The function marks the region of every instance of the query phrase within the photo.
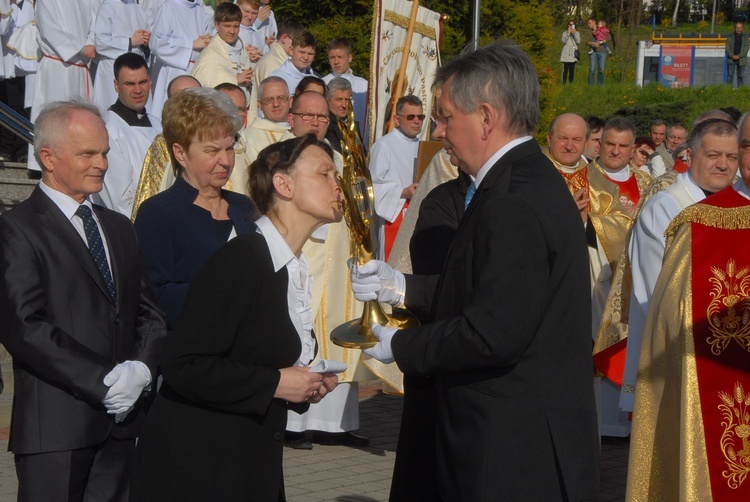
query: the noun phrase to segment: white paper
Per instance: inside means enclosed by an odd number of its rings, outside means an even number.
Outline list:
[[[334,373],[336,374],[344,372],[348,367],[347,363],[342,362],[322,359],[320,360],[308,370],[311,372],[320,373]]]

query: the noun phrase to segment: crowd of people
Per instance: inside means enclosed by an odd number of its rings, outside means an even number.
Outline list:
[[[404,408],[390,497],[394,501],[594,500],[598,489],[600,436],[632,436],[627,499],[660,500],[690,492],[698,500],[725,500],[747,489],[750,316],[750,122],[737,109],[709,110],[688,126],[656,119],[641,135],[627,119],[561,114],[550,123],[545,147],[532,138],[540,123],[538,76],[530,57],[510,42],[496,43],[451,59],[434,77],[436,116],[427,119],[421,99],[407,94],[395,103],[394,129],[372,145],[369,164],[379,234],[374,259],[361,266],[348,265],[351,244],[343,216],[341,176],[352,147],[362,155],[367,81],[351,74],[351,43],[335,38],[326,45],[332,72],[323,79],[311,67],[317,41],[297,21],[275,19],[269,5],[252,0],[220,3],[210,16],[200,0],[102,1],[37,0],[35,13],[42,57],[33,82],[34,158],[42,177],[30,198],[0,218],[0,340],[13,357],[15,389],[9,448],[15,454],[19,501],[130,500],[284,500],[282,449],[334,443],[360,447],[357,381],[366,373],[358,350],[338,348],[327,339],[332,328],[361,315],[363,301],[377,301],[412,312],[422,324],[404,329],[373,325],[378,344],[365,350],[369,363],[396,364],[404,377]],[[442,148],[420,177],[415,164],[425,123]],[[0,2],[1,19],[21,34],[25,1]],[[606,25],[591,21],[592,60],[607,60]],[[347,363],[338,374],[314,369],[321,358]],[[581,41],[572,22],[563,35],[566,53]]]

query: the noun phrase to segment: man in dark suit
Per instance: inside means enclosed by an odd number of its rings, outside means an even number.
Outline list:
[[[336,77],[328,82],[326,89],[326,96],[329,106],[329,113],[330,123],[325,137],[335,151],[342,154],[341,145],[343,138],[338,121],[342,120],[346,126],[348,118],[349,105],[352,101],[352,88],[351,84],[348,80],[341,77]],[[365,152],[360,132],[359,124],[357,122],[357,144],[361,147],[364,156]]]
[[[92,204],[87,198],[100,190],[107,167],[108,136],[104,123],[94,105],[56,101],[46,106],[35,122],[35,154],[43,170],[41,182],[29,198],[0,219],[0,339],[13,357],[15,386],[9,448],[15,454],[19,501],[127,501],[129,474],[144,393],[153,386],[166,330],[161,312],[155,306],[139,252],[134,229],[126,217]]]
[[[577,210],[561,177],[530,135],[539,123],[539,88],[536,71],[529,57],[514,45],[499,43],[456,58],[439,69],[434,83],[442,92],[438,101],[439,123],[435,131],[455,165],[475,179],[466,194],[466,206],[440,276],[405,276],[380,262],[372,260],[351,274],[357,299],[376,299],[422,312],[428,310],[435,322],[403,330],[377,326],[372,329],[381,342],[365,352],[384,362],[395,360],[405,374],[435,376],[437,391],[436,465],[440,497],[447,501],[545,500],[586,500],[596,496],[598,484],[598,442],[593,390],[590,326],[591,312],[585,233]]]

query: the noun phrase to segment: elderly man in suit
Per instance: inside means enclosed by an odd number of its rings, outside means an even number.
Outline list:
[[[466,207],[440,275],[431,276],[404,275],[376,259],[352,271],[353,288],[358,299],[403,304],[417,313],[427,310],[435,322],[400,331],[375,325],[372,330],[381,342],[365,352],[384,362],[395,360],[404,373],[435,377],[437,391],[435,456],[440,497],[446,501],[545,500],[583,500],[595,497],[598,483],[598,438],[593,390],[590,328],[591,310],[585,233],[576,206],[559,174],[531,136],[539,121],[539,84],[531,58],[514,45],[501,42],[454,59],[438,70],[434,85],[442,90],[438,103],[439,123],[434,133],[443,143],[453,163],[475,179],[466,194]]]
[[[35,124],[35,154],[43,169],[42,180],[30,198],[0,218],[0,338],[13,357],[15,386],[9,449],[15,454],[19,501],[127,501],[130,467],[143,406],[143,396],[153,386],[166,330],[161,312],[155,305],[138,248],[135,231],[126,217],[90,203],[89,196],[101,190],[107,166],[108,138],[104,123],[94,105],[55,101],[43,109]]]

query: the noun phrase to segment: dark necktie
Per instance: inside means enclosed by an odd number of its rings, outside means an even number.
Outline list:
[[[93,217],[91,209],[85,205],[80,205],[75,214],[82,219],[90,253],[104,280],[112,300],[116,301],[116,293],[112,276],[107,260],[106,254],[98,227]]]
[[[474,182],[472,182],[468,188],[465,198],[465,209],[467,208],[471,201],[476,191],[476,186]]]

